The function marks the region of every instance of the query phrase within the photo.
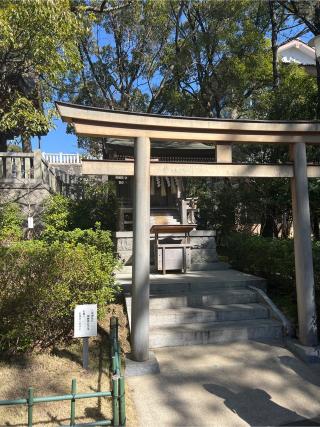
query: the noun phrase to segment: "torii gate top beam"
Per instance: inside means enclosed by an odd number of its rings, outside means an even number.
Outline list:
[[[83,136],[131,138],[138,137],[147,137],[158,140],[193,141],[206,141],[214,143],[246,143],[289,144],[300,142],[315,144],[320,144],[320,122],[316,121],[260,121],[198,118],[163,116],[158,115],[117,111],[60,102],[56,102],[56,106],[63,120],[73,124],[76,134]]]

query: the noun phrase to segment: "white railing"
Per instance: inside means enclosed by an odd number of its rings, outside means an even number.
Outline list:
[[[50,164],[81,164],[81,159],[79,153],[72,154],[59,152],[61,153],[47,153],[43,152],[42,155],[43,159]]]

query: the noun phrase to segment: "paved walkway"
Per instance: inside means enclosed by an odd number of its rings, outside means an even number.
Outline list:
[[[128,378],[129,387],[133,389],[135,401],[141,426],[146,427],[195,426],[233,427],[242,426],[320,426],[320,368],[306,365],[281,346],[255,342],[238,342],[230,344],[163,348],[155,350],[160,366],[161,374]]]

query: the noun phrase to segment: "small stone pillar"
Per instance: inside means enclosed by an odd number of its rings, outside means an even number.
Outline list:
[[[42,163],[41,151],[39,150],[35,150],[34,153],[33,165],[34,171],[34,179],[39,180],[43,179],[42,178],[42,172],[41,161]]]
[[[216,147],[216,162],[219,163],[232,163],[232,145],[231,143],[228,143],[224,144],[217,144]]]
[[[317,336],[316,314],[314,282],[314,277],[312,251],[311,231],[309,199],[306,154],[306,148],[305,143],[295,143],[291,153],[293,163],[294,176],[291,181],[294,234],[294,243],[297,297],[299,328],[299,339],[301,343],[306,346],[316,346],[318,341]]]
[[[150,285],[149,281],[150,267],[150,139],[146,137],[139,137],[135,139],[134,150],[134,180],[133,241],[132,304],[131,338],[132,350],[132,355],[135,361],[142,362],[149,359],[149,291]]]

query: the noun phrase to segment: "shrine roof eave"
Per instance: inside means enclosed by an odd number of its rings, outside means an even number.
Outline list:
[[[216,119],[193,117],[182,117],[118,111],[61,102],[56,102],[57,109],[62,119],[67,122],[72,123],[78,135],[89,136],[128,138],[140,136],[147,136],[154,139],[165,140],[207,141],[243,143],[290,143],[299,142],[320,143],[320,121],[283,121]]]

